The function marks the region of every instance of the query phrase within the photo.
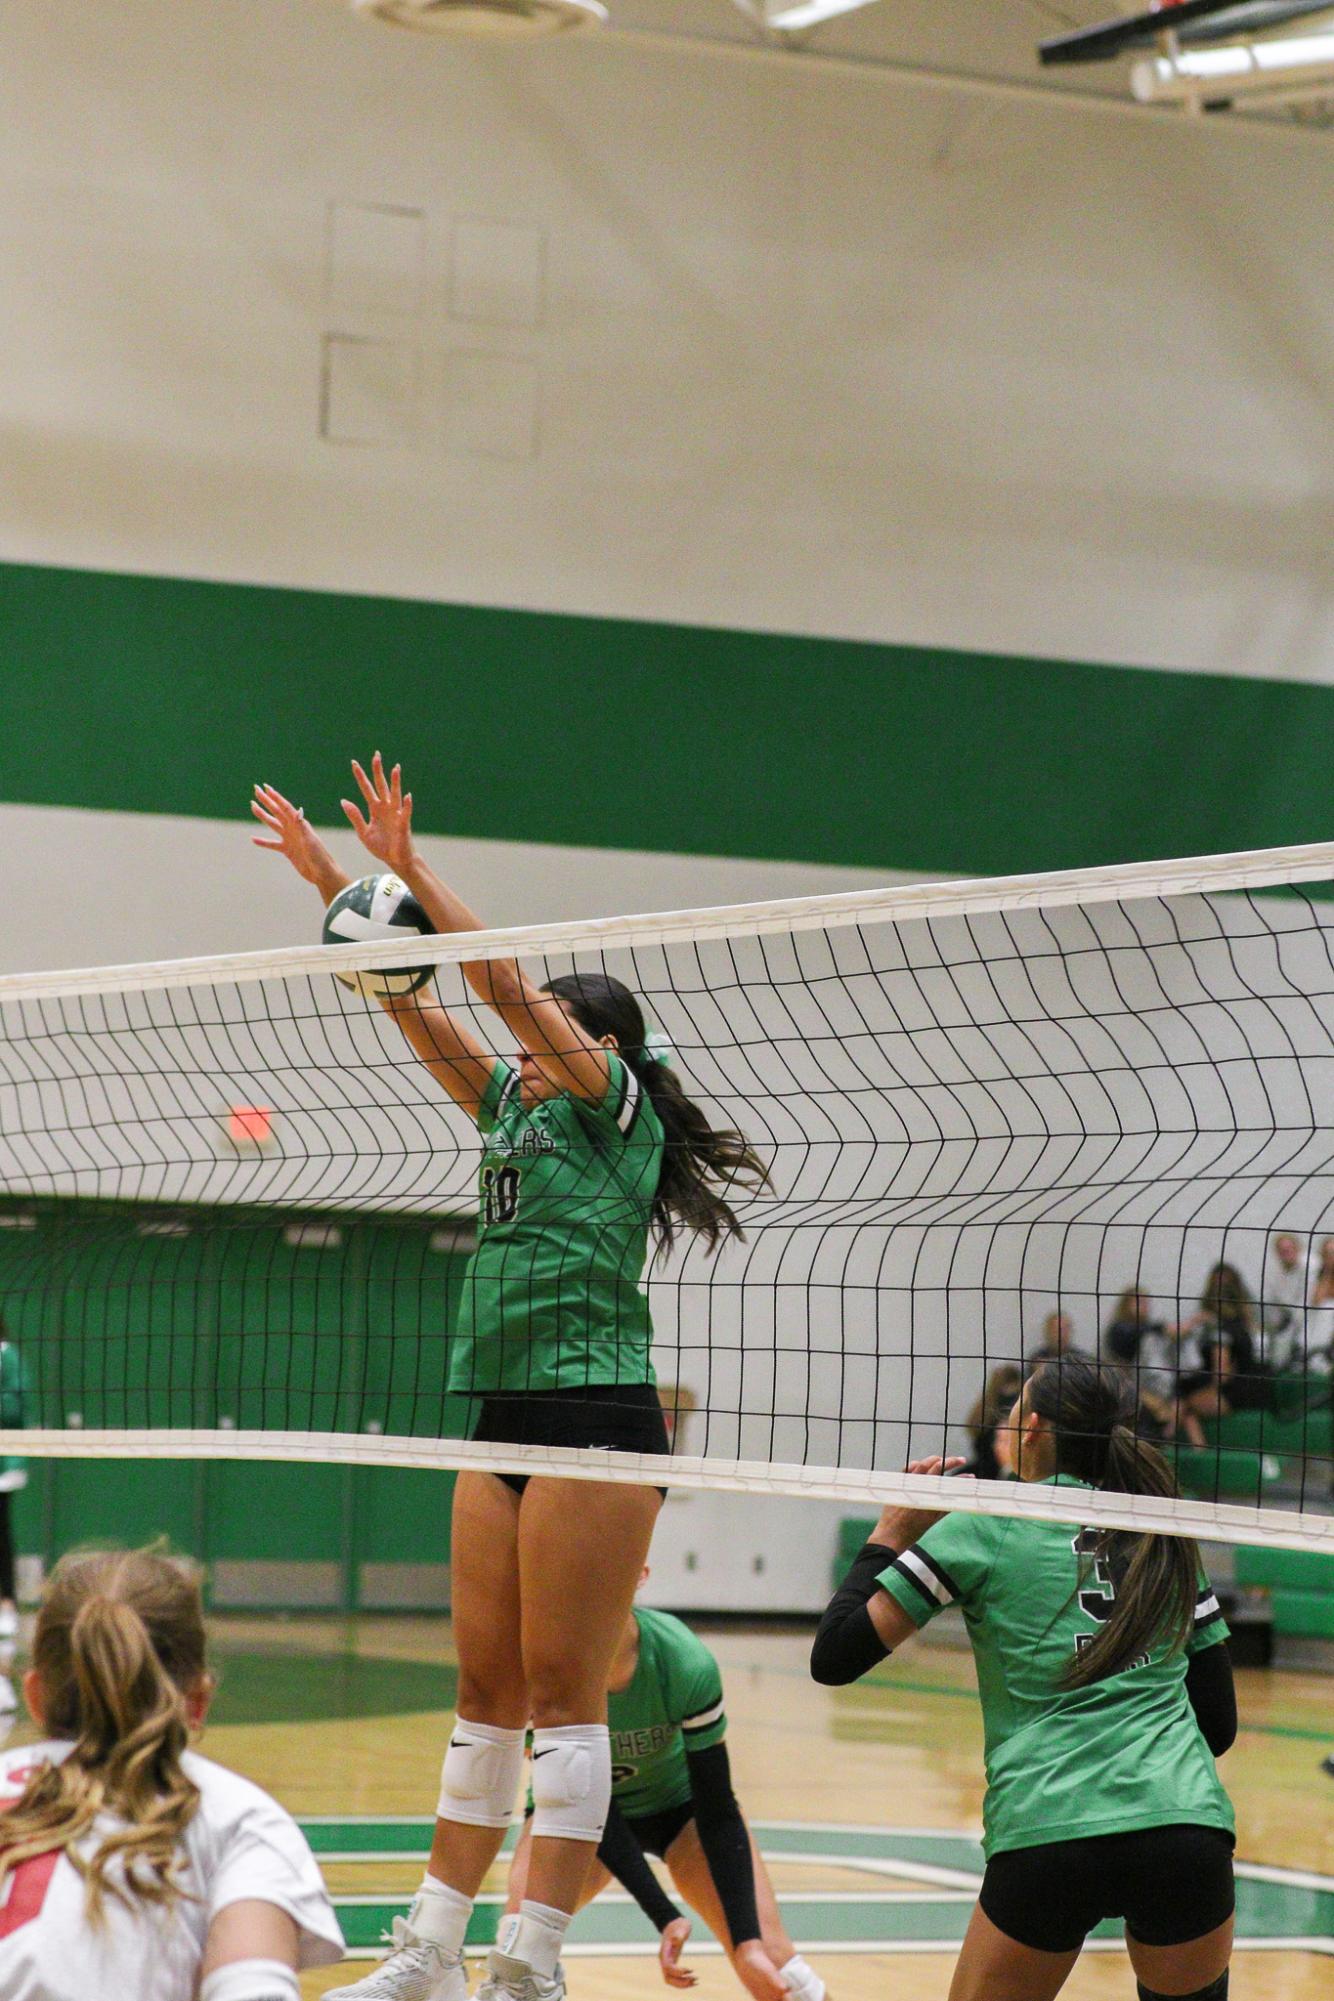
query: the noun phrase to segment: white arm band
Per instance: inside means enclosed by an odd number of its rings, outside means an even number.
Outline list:
[[[248,1959],[228,1963],[216,1968],[203,1980],[199,2001],[301,2001],[297,1973],[284,1963],[270,1959]]]

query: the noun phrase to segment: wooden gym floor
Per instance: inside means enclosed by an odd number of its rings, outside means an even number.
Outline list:
[[[737,1793],[768,1854],[794,1937],[829,1983],[835,2001],[880,2001],[889,1994],[943,2001],[975,1882],[981,1790],[981,1733],[969,1655],[925,1638],[903,1649],[894,1663],[849,1690],[820,1690],[806,1677],[807,1634],[733,1628],[709,1634],[723,1665]],[[352,1620],[217,1619],[212,1623],[222,1684],[203,1750],[268,1787],[305,1823],[323,1852],[331,1891],[365,1901],[340,1906],[346,1928],[369,1947],[419,1879],[453,1694],[452,1649],[446,1620],[365,1616]],[[1260,1873],[1239,1878],[1239,1934],[1269,1942],[1234,1959],[1234,1993],[1267,2001],[1315,2001],[1330,1994],[1334,1947],[1334,1784],[1319,1768],[1334,1739],[1330,1676],[1248,1670],[1239,1675],[1242,1735],[1222,1767],[1239,1813],[1238,1861]],[[571,2001],[664,1995],[647,1924],[633,1907],[605,1898],[577,1922],[593,1953],[568,1955]],[[1086,1952],[1064,1992],[1075,2001],[1134,1992],[1123,1950],[1114,1942]],[[698,1953],[699,2001],[733,2001],[742,1992],[719,1956]],[[368,1959],[304,1977],[307,2001],[365,1972]]]

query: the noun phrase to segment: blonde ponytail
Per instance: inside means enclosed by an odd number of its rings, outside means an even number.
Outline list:
[[[33,1648],[49,1734],[74,1740],[65,1760],[43,1767],[0,1821],[0,1878],[27,1857],[62,1848],[85,1881],[88,1915],[96,1923],[108,1895],[131,1907],[137,1902],[171,1906],[184,1894],[177,1878],[179,1843],[200,1799],[181,1762],[190,1736],[186,1696],[207,1677],[199,1583],[159,1551],[77,1553],[58,1564],[44,1593]],[[101,1814],[116,1822],[88,1856],[79,1847]]]

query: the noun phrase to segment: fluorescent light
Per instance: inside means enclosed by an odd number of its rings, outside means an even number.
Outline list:
[[[1322,34],[1224,45],[1161,55],[1135,62],[1131,72],[1131,90],[1139,102],[1196,102],[1212,98],[1229,99],[1252,94],[1278,94],[1291,89],[1306,90],[1327,82],[1334,93],[1334,32]]]
[[[738,0],[744,11],[759,19],[769,28],[789,32],[808,28],[875,3],[875,0]]]

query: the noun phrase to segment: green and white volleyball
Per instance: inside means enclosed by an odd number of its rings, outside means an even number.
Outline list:
[[[358,942],[379,944],[413,935],[431,935],[433,929],[422,907],[401,879],[390,873],[365,877],[345,887],[327,907],[323,925],[323,942],[334,946]],[[422,987],[432,976],[434,967],[391,966],[360,971],[338,971],[336,978],[372,997],[406,993]]]

